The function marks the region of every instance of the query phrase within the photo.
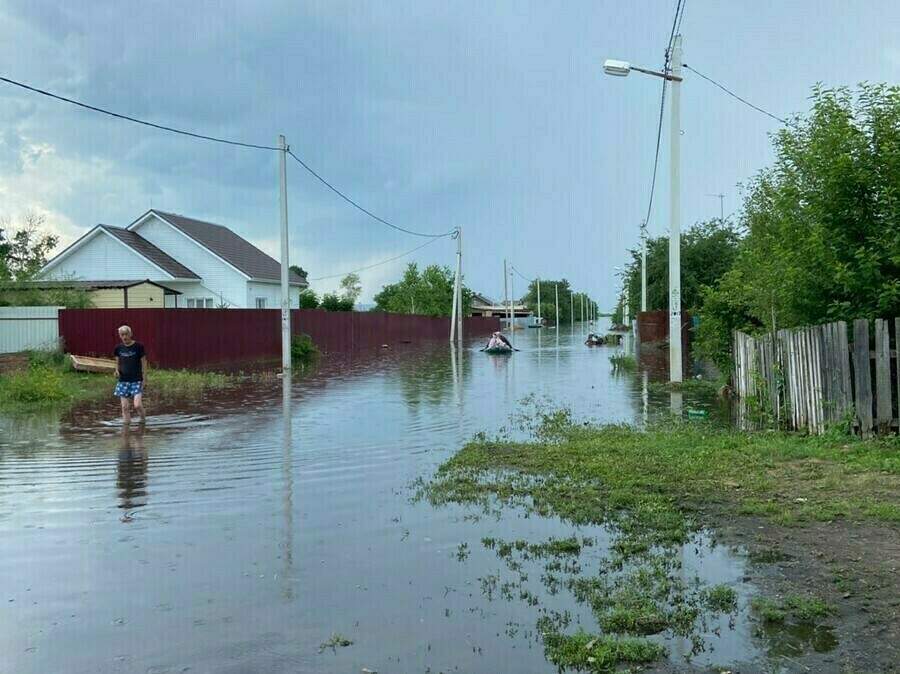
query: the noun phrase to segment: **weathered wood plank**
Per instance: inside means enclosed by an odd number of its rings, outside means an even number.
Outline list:
[[[841,401],[838,409],[841,420],[852,411],[854,404],[854,392],[850,356],[850,350],[848,338],[848,329],[846,321],[839,321],[837,324],[838,354],[840,359],[841,397]]]
[[[891,380],[889,330],[888,322],[882,319],[875,319],[875,354],[876,395],[875,399],[876,409],[875,423],[879,434],[889,434],[892,418]]]
[[[864,438],[871,438],[874,422],[869,353],[869,325],[867,319],[856,319],[854,325],[853,361],[856,415],[859,425],[860,435]]]

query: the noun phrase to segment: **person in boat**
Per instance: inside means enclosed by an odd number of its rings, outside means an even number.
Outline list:
[[[584,343],[590,346],[603,345],[603,339],[599,336],[591,332]]]
[[[133,401],[134,410],[139,416],[142,424],[146,418],[142,397],[147,375],[147,361],[145,348],[141,343],[134,340],[131,328],[127,324],[118,328],[118,335],[121,341],[114,349],[114,356],[116,363],[116,369],[115,373],[118,380],[114,394],[120,398],[121,403],[123,423],[128,424],[131,420],[131,406]]]
[[[500,332],[494,332],[486,347],[484,348],[488,349],[506,346],[507,347],[512,348],[512,345],[506,337]]]

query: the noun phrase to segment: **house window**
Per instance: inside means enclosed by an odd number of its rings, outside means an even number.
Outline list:
[[[214,308],[214,302],[213,298],[187,298],[186,303],[187,308]]]
[[[259,309],[265,309],[266,307],[267,302],[267,298],[263,297],[257,297],[255,301],[256,303],[256,308]]]

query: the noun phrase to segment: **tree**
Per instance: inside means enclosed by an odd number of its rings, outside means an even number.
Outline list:
[[[374,311],[401,313],[411,313],[434,316],[451,316],[453,302],[455,274],[448,266],[429,265],[420,273],[416,263],[410,263],[398,283],[386,285],[374,298],[376,303]],[[462,304],[465,316],[471,313],[471,291],[462,285]]]
[[[289,270],[302,278],[306,279],[309,273],[301,267],[297,265],[290,265]]]
[[[301,309],[314,309],[319,307],[319,300],[315,292],[310,289],[305,289],[300,292],[299,305]]]
[[[813,88],[812,111],[805,117],[797,117],[773,137],[776,161],[749,181],[744,198],[742,224],[747,232],[734,265],[718,286],[706,292],[697,340],[703,352],[726,363],[731,328],[770,330],[861,318],[900,316],[900,93],[900,88],[879,84],[862,84],[855,93],[845,88],[831,89]]]
[[[26,281],[30,279],[46,264],[48,255],[57,245],[58,237],[41,232],[40,228],[44,223],[44,217],[33,213],[25,214],[19,228],[15,230],[11,229],[8,218],[0,220],[0,280]]]
[[[696,223],[681,235],[681,294],[683,310],[697,313],[702,303],[703,287],[714,287],[732,267],[737,257],[740,238],[737,227],[729,221],[716,218],[708,221]],[[647,310],[669,310],[668,288],[669,252],[669,237],[663,236],[656,238],[649,238],[647,242]],[[630,250],[631,261],[626,268],[626,281],[629,291],[630,310],[633,317],[640,308],[642,287],[640,250]],[[624,303],[621,297],[617,309],[624,313]]]
[[[322,298],[320,305],[321,308],[327,311],[344,311],[351,312],[354,308],[354,303],[348,298],[340,296],[335,293],[326,293]]]
[[[355,306],[356,303],[362,292],[362,289],[359,275],[355,273],[349,273],[340,281],[340,287],[342,290],[342,297],[350,302],[351,306]]]
[[[540,310],[537,305],[537,293],[538,285],[537,281],[531,281],[527,291],[522,299],[524,303],[532,312],[558,325],[568,323],[572,320],[571,311],[573,307],[576,320],[580,320],[582,299],[580,294],[572,290],[569,283],[566,279],[556,280],[542,280],[540,281],[541,301]],[[556,310],[556,289],[558,287],[560,316],[557,321]],[[589,297],[584,297],[585,314],[592,301]]]

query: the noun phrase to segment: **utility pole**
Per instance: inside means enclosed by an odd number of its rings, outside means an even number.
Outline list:
[[[538,276],[537,281],[537,311],[538,325],[542,324],[541,323],[541,286],[540,279]]]
[[[682,362],[682,336],[680,239],[680,114],[682,59],[682,38],[680,34],[674,37],[671,71],[672,86],[670,149],[671,166],[670,171],[670,200],[669,275],[669,310],[670,314],[669,337],[670,381],[677,384],[683,381]]]
[[[647,309],[647,264],[646,260],[647,250],[647,226],[645,221],[641,227],[642,253],[642,264],[641,268],[642,280],[641,311],[646,313]]]
[[[570,316],[571,328],[574,335],[574,293],[571,292],[571,286],[570,289]]]
[[[462,343],[462,322],[461,281],[461,259],[462,255],[461,236],[461,228],[457,226],[455,237],[457,240],[457,255],[456,276],[454,285],[453,304],[451,316],[450,337],[451,343],[455,341],[457,328],[458,328],[458,339],[460,346]]]
[[[712,194],[708,193],[707,196],[716,197],[720,199],[720,220],[724,222],[724,202],[725,194]]]
[[[559,310],[558,284],[555,284],[554,289],[555,287],[555,323],[558,332],[560,323]]]
[[[510,326],[509,317],[509,300],[508,287],[509,275],[507,269],[507,263],[505,258],[504,261],[504,302],[505,316],[507,320],[507,330]]]
[[[291,329],[289,279],[289,251],[288,228],[287,184],[286,175],[286,156],[288,149],[285,138],[282,134],[279,138],[280,148],[280,201],[281,253],[281,323],[282,345],[282,372],[285,377],[290,376],[291,366]]]
[[[462,231],[460,226],[457,231],[458,236],[457,265],[457,287],[458,309],[457,319],[458,321],[458,342],[461,348],[463,341],[464,309],[463,310],[462,287],[461,283],[462,275]]]

